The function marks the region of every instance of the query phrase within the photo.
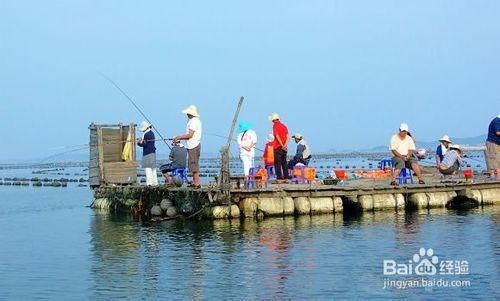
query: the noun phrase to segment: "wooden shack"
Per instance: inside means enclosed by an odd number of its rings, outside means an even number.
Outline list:
[[[89,185],[94,188],[100,186],[112,184],[121,185],[127,185],[136,183],[137,179],[137,175],[136,166],[137,168],[136,156],[135,131],[136,125],[132,123],[128,125],[119,124],[109,125],[102,125],[93,123],[89,125],[90,135]],[[127,160],[122,159],[123,151],[127,141],[131,141],[129,145],[131,153]]]

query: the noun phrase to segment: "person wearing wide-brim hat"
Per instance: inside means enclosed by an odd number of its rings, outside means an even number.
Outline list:
[[[445,155],[443,160],[438,167],[439,172],[444,175],[455,175],[460,168],[463,163],[462,158],[462,150],[461,145],[451,144],[446,154]]]
[[[447,151],[449,147],[449,146],[452,142],[449,136],[448,135],[444,135],[443,137],[439,139],[440,145],[437,147],[436,152],[435,158],[436,162],[436,167],[438,167],[438,169],[441,162],[442,162]]]
[[[202,124],[198,111],[196,106],[191,105],[181,112],[187,115],[188,121],[186,129],[186,133],[173,137],[173,141],[176,142],[182,140],[187,140],[186,145],[188,152],[188,169],[192,175],[193,179],[191,186],[196,187],[201,187],[200,176],[200,170],[199,163],[201,152]]]
[[[152,130],[152,125],[146,121],[142,121],[139,129],[143,132],[142,137],[137,139],[137,145],[143,148],[142,166],[145,170],[146,176],[146,185],[151,186],[157,186],[158,184],[156,165],[156,157],[155,136]]]
[[[238,128],[238,133],[237,140],[238,146],[240,153],[240,158],[242,162],[243,166],[244,175],[247,176],[249,175],[250,169],[254,167],[255,147],[257,143],[257,135],[253,129],[252,130],[252,125],[248,122],[243,121],[239,123]]]

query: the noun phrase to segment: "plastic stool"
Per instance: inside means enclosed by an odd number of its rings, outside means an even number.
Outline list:
[[[292,171],[291,173],[292,177],[292,182],[294,181],[298,184],[303,184],[307,182],[307,181],[305,177],[305,168],[307,168],[308,167],[304,165],[302,166],[295,166]],[[296,171],[300,171],[300,176],[297,176]]]
[[[183,184],[184,183],[188,183],[188,176],[187,172],[185,168],[177,168],[179,169],[174,169],[171,174],[172,177],[179,176],[181,179]]]
[[[392,159],[383,159],[379,162],[380,168],[380,169],[385,170],[386,167],[390,167],[391,169],[395,166],[393,164]]]
[[[407,168],[403,168],[400,172],[397,178],[399,184],[406,184],[410,183],[413,184],[413,174],[412,170]]]
[[[245,177],[245,188],[255,188],[257,185],[256,181],[255,176],[258,170],[258,168],[253,167],[249,169],[249,175]]]
[[[271,177],[275,179],[276,177],[275,171],[275,167],[273,166],[266,166],[267,173],[268,175],[268,179],[271,179]]]

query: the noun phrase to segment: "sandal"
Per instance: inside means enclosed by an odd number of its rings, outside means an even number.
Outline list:
[[[399,186],[399,184],[395,181],[393,181],[389,184],[392,186]]]
[[[424,184],[426,183],[422,180],[419,180],[418,183],[420,184]]]

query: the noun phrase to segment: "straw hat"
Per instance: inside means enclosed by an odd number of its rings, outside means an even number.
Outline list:
[[[272,121],[280,119],[279,115],[277,113],[273,113],[267,118],[271,121]]]
[[[182,111],[182,113],[196,117],[200,117],[199,112],[198,114],[197,107],[194,105],[190,105],[189,107]]]
[[[455,149],[461,152],[462,150],[461,146],[457,144],[453,144],[448,148],[453,149]]]
[[[400,131],[404,131],[409,132],[409,128],[408,124],[404,123],[401,123],[399,129]]]
[[[273,134],[269,134],[267,138],[268,143],[269,142],[273,142],[275,139]]]
[[[299,140],[303,138],[303,136],[301,134],[297,133],[296,133],[291,137],[294,138],[295,138]]]
[[[149,122],[145,121],[142,121],[140,125],[140,131],[145,132],[148,128],[152,126]]]
[[[450,137],[448,135],[444,135],[440,140],[439,138],[439,141],[443,141],[445,142],[452,143]]]

